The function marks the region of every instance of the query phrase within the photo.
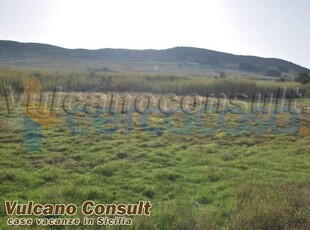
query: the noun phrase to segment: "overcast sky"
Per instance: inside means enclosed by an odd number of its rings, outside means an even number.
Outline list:
[[[161,49],[179,46],[188,46],[204,48],[238,54],[256,55],[266,57],[276,57],[288,60],[306,67],[310,68],[310,0],[169,0],[29,0],[0,0],[0,40],[14,40],[24,42],[36,42],[52,44],[68,48],[86,48],[93,49],[102,48]]]

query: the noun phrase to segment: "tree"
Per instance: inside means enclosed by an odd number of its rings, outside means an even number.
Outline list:
[[[270,69],[266,69],[268,70],[264,71],[264,75],[266,76],[273,77],[281,77],[281,72],[280,72],[276,70]]]
[[[310,81],[310,76],[306,73],[300,73],[295,77],[295,81],[297,82],[301,82],[303,84],[308,84]]]
[[[226,78],[226,74],[224,70],[221,70],[223,69],[219,66],[217,70],[215,71],[220,75],[217,77],[222,78]]]

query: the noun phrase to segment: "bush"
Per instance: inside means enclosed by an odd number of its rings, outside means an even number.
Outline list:
[[[303,90],[303,97],[305,97],[309,98],[310,96],[310,84],[309,84],[305,86],[304,86],[302,90]]]
[[[276,70],[270,69],[266,69],[268,70],[264,71],[264,75],[266,76],[273,77],[281,77],[281,72],[280,72]]]
[[[295,81],[298,82],[299,82],[303,84],[308,84],[310,81],[310,76],[306,73],[300,73],[295,77]]]

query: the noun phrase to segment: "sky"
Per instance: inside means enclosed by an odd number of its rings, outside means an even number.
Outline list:
[[[310,68],[310,0],[304,0],[83,0],[0,0],[0,40],[11,40],[23,42],[36,42],[50,44],[68,48],[85,48],[89,49],[110,48],[149,49],[164,49],[179,46],[187,46],[203,48],[237,54],[281,58],[301,65]]]

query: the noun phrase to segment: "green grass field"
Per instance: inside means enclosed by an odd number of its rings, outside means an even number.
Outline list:
[[[247,123],[250,127],[240,132],[231,132],[218,128],[219,114],[204,114],[201,119],[202,126],[216,128],[214,132],[207,135],[202,135],[194,124],[190,125],[192,132],[187,134],[175,134],[165,126],[162,115],[150,114],[148,118],[148,125],[157,128],[160,132],[148,132],[141,124],[142,114],[134,113],[131,118],[131,131],[126,130],[125,115],[120,115],[119,127],[115,132],[108,134],[101,133],[95,125],[91,115],[77,116],[73,118],[74,126],[78,127],[78,133],[74,134],[68,125],[68,116],[63,111],[54,117],[55,125],[50,126],[45,124],[42,129],[41,147],[39,151],[28,151],[24,143],[25,130],[23,113],[7,115],[5,100],[2,95],[1,100],[0,135],[0,229],[7,229],[7,217],[4,207],[4,200],[17,200],[24,204],[31,199],[38,203],[73,203],[79,206],[86,200],[104,203],[134,203],[144,199],[152,202],[151,216],[133,217],[133,224],[129,229],[265,229],[310,229],[310,134],[309,115],[298,115],[299,122],[298,132],[283,134],[274,133],[265,123],[266,131],[259,134],[255,131],[265,124]],[[238,115],[227,115],[224,120],[225,124],[234,131],[238,125]],[[182,129],[185,122],[184,117],[175,115],[171,119],[171,126]],[[290,116],[278,115],[277,126],[281,128],[288,126]],[[156,86],[165,85],[164,78],[157,78]],[[271,87],[266,83],[257,83],[258,87]],[[179,90],[189,79],[183,79],[180,83]],[[302,99],[303,105],[309,105],[309,99]],[[16,76],[18,86],[24,82]],[[72,229],[69,227],[54,227],[54,229]],[[43,87],[46,82],[42,74],[41,80]],[[268,114],[258,118],[263,120],[268,118]],[[105,124],[104,128],[113,127],[113,124]],[[99,225],[88,229],[102,229]],[[288,87],[296,86],[296,83],[289,83]],[[104,229],[119,229],[116,227],[107,227]],[[81,225],[80,229],[88,228]],[[52,85],[51,80],[46,83]]]

